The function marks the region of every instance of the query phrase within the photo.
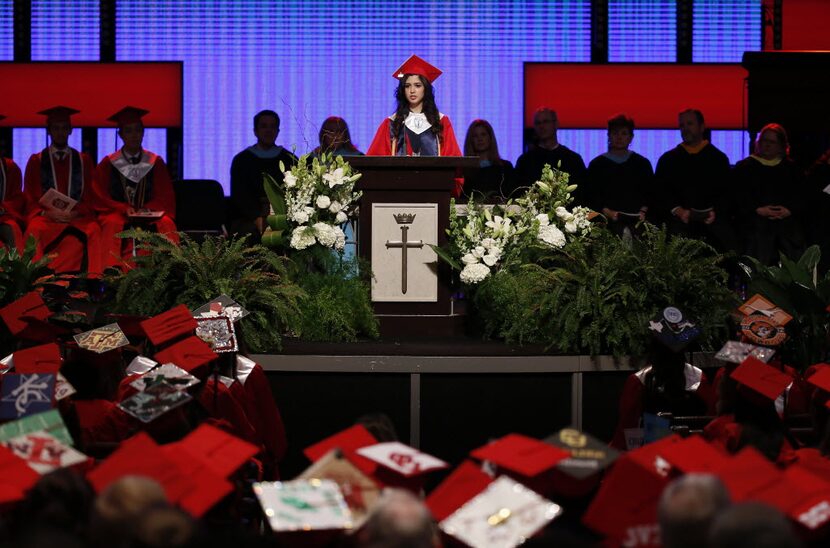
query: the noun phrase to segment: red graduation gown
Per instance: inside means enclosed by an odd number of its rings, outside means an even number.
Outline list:
[[[95,186],[98,206],[100,211],[99,220],[102,232],[102,264],[104,268],[125,264],[132,253],[132,242],[125,242],[115,235],[123,231],[129,220],[127,213],[130,203],[112,196],[112,186],[113,172],[117,171],[113,163],[121,153],[119,151],[104,158],[96,169]],[[177,243],[179,240],[175,223],[175,197],[170,177],[165,164],[161,157],[145,150],[151,164],[152,184],[149,196],[145,197],[142,207],[154,211],[165,211],[164,215],[157,220],[143,221],[138,226],[151,227]]]
[[[393,141],[391,129],[392,118],[386,118],[380,124],[375,136],[366,153],[367,156],[393,156]],[[458,157],[463,155],[456,138],[452,124],[448,116],[441,114],[442,130],[442,134],[439,151],[441,156],[453,156]],[[461,196],[461,190],[463,186],[463,178],[457,176],[456,181],[456,187],[452,195],[456,197]],[[407,141],[407,148],[406,155],[411,155],[412,151]]]
[[[22,191],[22,177],[21,170],[12,159],[0,157],[0,180],[4,183],[0,189],[1,206],[3,210],[0,214],[0,224],[6,224],[12,232],[15,246],[22,252],[24,245],[21,228],[24,219],[23,214],[26,208],[26,198]],[[5,245],[1,241],[0,246]]]
[[[57,255],[51,260],[50,267],[57,272],[75,271],[80,270],[82,256],[85,248],[88,256],[87,271],[91,274],[100,274],[102,270],[101,263],[101,231],[94,214],[93,164],[89,156],[84,153],[80,154],[82,165],[82,191],[77,204],[72,211],[77,216],[68,223],[54,221],[43,215],[43,209],[38,202],[43,194],[41,174],[41,158],[50,153],[48,148],[31,156],[26,166],[24,180],[25,192],[28,204],[26,215],[28,222],[25,236],[34,235],[37,241],[37,258],[41,257],[47,247]],[[70,195],[69,185],[71,156],[67,155],[61,160],[53,160],[57,190],[65,194]],[[64,234],[70,227],[79,230],[85,235],[86,243],[71,234]]]

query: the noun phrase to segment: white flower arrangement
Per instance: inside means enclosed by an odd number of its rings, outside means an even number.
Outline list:
[[[506,264],[521,262],[524,251],[532,247],[557,250],[562,249],[570,242],[587,236],[591,232],[590,209],[583,207],[567,208],[573,201],[571,194],[577,186],[568,184],[568,174],[545,165],[541,178],[522,197],[503,205],[487,206],[471,200],[466,207],[466,215],[458,213],[455,207],[451,208],[450,251],[448,259],[461,270],[460,279],[464,284],[478,284]]]
[[[340,156],[324,154],[317,158],[311,158],[308,154],[300,157],[297,164],[288,171],[282,163],[280,168],[284,175],[283,184],[285,207],[285,215],[290,233],[289,247],[298,250],[305,249],[317,244],[330,249],[343,250],[346,238],[341,225],[357,215],[357,202],[363,193],[354,190],[355,184],[362,174],[353,172],[350,165]]]

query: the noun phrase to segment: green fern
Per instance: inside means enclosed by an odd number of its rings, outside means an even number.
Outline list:
[[[193,309],[222,294],[227,294],[251,313],[240,322],[242,338],[251,351],[262,352],[281,348],[281,335],[297,329],[301,317],[300,303],[306,294],[289,277],[285,259],[260,246],[249,246],[245,238],[233,240],[207,237],[201,243],[182,235],[180,244],[176,245],[161,234],[130,229],[119,236],[135,239],[142,253],[136,257],[136,267],[124,273],[111,276],[109,281],[116,287],[114,307],[117,312],[141,315],[155,315],[181,303]]]
[[[36,253],[36,242],[33,236],[28,237],[23,252],[19,253],[17,249],[5,247],[0,250],[0,306],[4,306],[16,300],[25,294],[31,291],[53,274],[52,270],[48,266],[49,258],[45,256],[37,260],[33,260]]]

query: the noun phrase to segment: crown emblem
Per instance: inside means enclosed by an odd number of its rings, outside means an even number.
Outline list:
[[[412,213],[400,213],[396,214],[392,214],[398,224],[412,224],[416,215]]]

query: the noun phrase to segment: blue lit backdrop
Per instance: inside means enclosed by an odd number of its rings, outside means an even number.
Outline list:
[[[417,53],[446,71],[437,82],[438,106],[451,117],[460,143],[471,120],[480,117],[492,121],[505,157],[513,162],[521,151],[522,121],[522,63],[526,61],[589,62],[590,53],[590,0],[528,1],[432,0],[385,2],[374,0],[294,0],[276,4],[269,0],[230,1],[202,0],[119,0],[117,4],[117,60],[183,60],[185,64],[184,160],[185,178],[216,178],[227,187],[231,156],[253,142],[251,118],[258,109],[275,108],[283,118],[280,142],[304,153],[315,146],[320,122],[332,113],[348,120],[356,144],[365,151],[381,119],[393,110],[394,70],[410,53]],[[614,62],[674,62],[676,55],[676,12],[674,0],[609,0],[609,59]],[[700,62],[739,62],[743,51],[761,49],[761,0],[695,0],[693,58]],[[98,60],[98,0],[75,0],[71,3],[54,0],[33,1],[32,55],[35,60]],[[633,146],[652,161],[679,141],[676,130],[639,130]],[[589,160],[606,149],[604,131],[563,129],[561,140]],[[45,145],[44,130],[15,130],[15,158],[20,162]],[[12,59],[12,0],[0,0],[0,59]],[[743,132],[714,132],[713,141],[735,161],[745,156],[746,138]],[[163,130],[148,130],[145,146],[163,155],[167,144]],[[118,147],[113,130],[99,130],[99,157]],[[80,131],[72,137],[73,146],[80,146]]]

